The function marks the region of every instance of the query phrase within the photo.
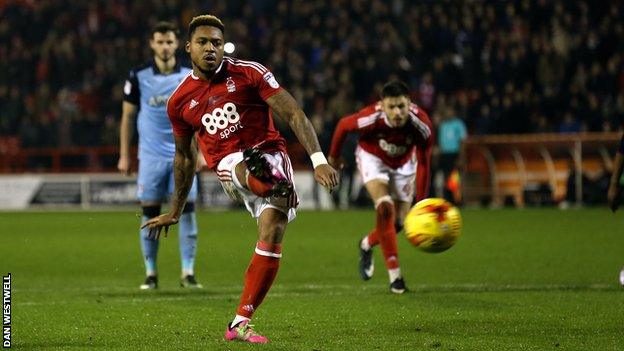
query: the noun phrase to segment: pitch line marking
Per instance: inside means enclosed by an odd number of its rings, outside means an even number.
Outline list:
[[[116,288],[58,289],[20,289],[20,292],[31,292],[44,293],[52,291],[59,292],[81,292],[87,295],[76,296],[85,300],[74,299],[42,302],[39,300],[22,302],[14,301],[17,306],[61,305],[79,303],[94,304],[96,299],[106,299],[112,302],[144,303],[146,301],[170,301],[238,299],[243,286],[237,285],[214,287],[190,293],[184,290],[167,289],[151,292],[140,292],[136,289],[124,288]],[[411,291],[416,294],[437,293],[473,293],[477,292],[490,293],[521,292],[562,292],[591,291],[595,292],[606,291],[618,291],[622,288],[616,285],[602,284],[578,285],[547,284],[507,285],[473,284],[447,284],[435,285],[420,284],[411,287]],[[369,294],[371,290],[385,290],[388,286],[384,284],[366,284],[366,286],[359,286],[355,284],[284,284],[275,286],[269,294],[274,297],[297,297],[310,296],[313,292],[323,291],[323,295],[336,296],[349,296]],[[93,296],[87,294],[91,293],[102,293],[104,292],[112,293]],[[132,297],[120,295],[115,295],[119,293],[138,295]],[[166,296],[173,293],[177,296]]]

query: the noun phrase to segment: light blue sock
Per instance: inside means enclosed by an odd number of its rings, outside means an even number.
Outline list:
[[[140,234],[141,246],[145,264],[146,275],[155,275],[157,272],[156,268],[156,264],[158,249],[159,241],[154,239],[146,238],[149,232],[149,228],[144,228],[140,230]],[[143,223],[150,219],[145,215],[142,217]]]
[[[198,232],[195,212],[191,212],[189,213],[183,213],[180,218],[179,223],[179,243],[183,274],[184,275],[194,275],[193,271],[196,252],[197,232]]]

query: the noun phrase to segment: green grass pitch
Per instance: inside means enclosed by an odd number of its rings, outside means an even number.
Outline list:
[[[200,240],[195,271],[204,291],[186,291],[179,287],[179,257],[176,231],[162,242],[159,257],[160,289],[154,293],[137,290],[144,277],[137,230],[139,220],[135,212],[46,212],[0,213],[0,273],[12,272],[12,342],[15,349],[188,350],[595,350],[624,350],[624,289],[618,283],[619,270],[624,264],[624,219],[604,208],[563,211],[552,209],[510,210],[463,210],[463,234],[455,247],[441,254],[425,254],[409,246],[406,239],[399,237],[400,261],[410,292],[400,296],[390,294],[380,251],[375,251],[376,273],[372,280],[363,283],[358,277],[356,241],[373,226],[373,211],[301,212],[287,230],[280,272],[272,289],[253,320],[257,330],[272,339],[269,345],[249,345],[222,341],[225,324],[233,317],[242,286],[243,273],[251,257],[256,235],[255,223],[245,211],[199,213]]]

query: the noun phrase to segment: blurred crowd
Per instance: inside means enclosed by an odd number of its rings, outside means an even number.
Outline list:
[[[173,20],[181,26],[183,47],[186,26],[193,16],[210,12],[221,17],[226,25],[226,39],[237,44],[234,56],[259,61],[272,69],[278,79],[300,102],[318,130],[326,147],[337,119],[375,100],[382,84],[395,77],[406,81],[412,87],[414,100],[430,112],[435,124],[451,112],[464,121],[470,134],[599,131],[619,129],[624,117],[624,8],[619,1],[610,2],[525,0],[519,1],[283,0],[178,1],[170,0],[4,0],[0,5],[0,136],[16,135],[25,147],[57,147],[79,145],[117,145],[123,80],[130,68],[152,57],[147,43],[149,28],[159,20]]]

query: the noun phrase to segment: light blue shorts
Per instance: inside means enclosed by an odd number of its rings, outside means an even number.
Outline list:
[[[174,189],[175,183],[173,171],[173,161],[147,160],[140,160],[139,164],[137,186],[137,196],[140,201],[145,202],[164,202],[169,199]],[[197,197],[197,177],[194,175],[193,183],[187,199],[188,202],[194,202]]]

